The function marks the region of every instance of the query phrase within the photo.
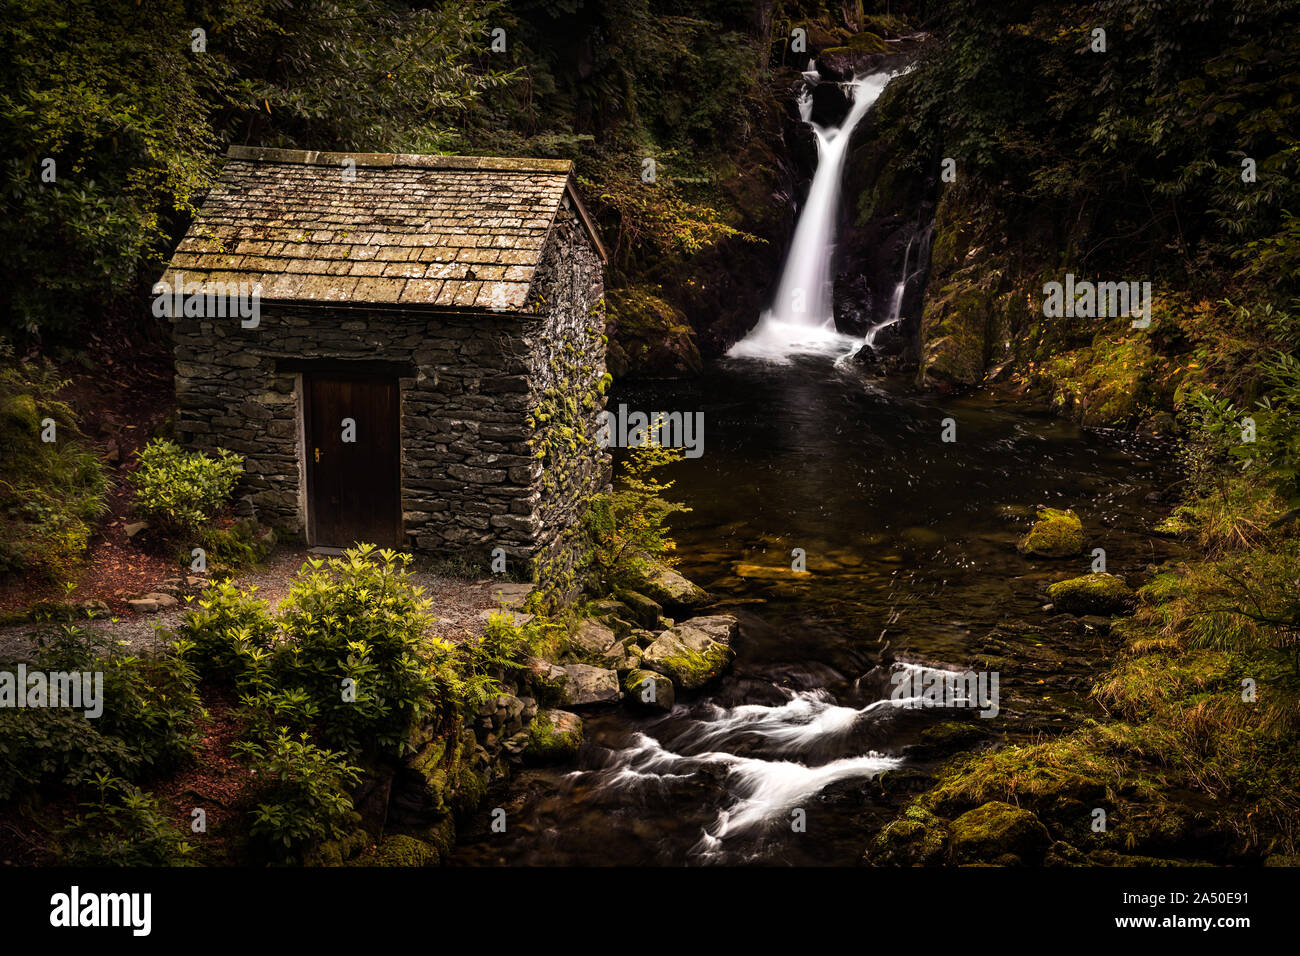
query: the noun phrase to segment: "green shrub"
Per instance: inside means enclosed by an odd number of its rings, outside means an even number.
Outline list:
[[[162,814],[154,798],[125,781],[104,777],[99,780],[99,801],[82,805],[84,811],[70,820],[61,830],[57,838],[60,862],[72,866],[104,867],[177,866],[191,865],[192,848],[177,827]]]
[[[280,623],[288,642],[277,652],[278,686],[304,688],[319,705],[323,742],[353,754],[369,747],[392,751],[404,741],[409,726],[440,707],[452,706],[459,683],[457,675],[436,669],[425,635],[432,623],[431,604],[409,580],[409,556],[363,544],[339,558],[310,561],[303,566],[280,608]]]
[[[56,397],[67,382],[58,378],[49,363],[27,363],[12,367],[13,349],[0,342],[0,573],[30,573],[53,580],[68,577],[83,557],[95,525],[106,509],[108,482],[98,457],[81,444],[77,417],[70,406]],[[56,442],[42,440],[46,418],[54,421]]]
[[[682,504],[666,500],[663,496],[673,485],[654,476],[657,470],[682,458],[685,450],[646,444],[632,449],[624,465],[621,484],[614,492],[593,496],[583,517],[583,526],[590,543],[590,568],[603,590],[640,581],[654,569],[655,563],[670,564],[675,544],[668,534],[667,522],[672,514],[691,510]]]
[[[342,754],[325,750],[313,744],[305,733],[295,737],[281,728],[264,742],[242,742],[235,745],[237,751],[249,759],[259,783],[255,797],[250,830],[255,852],[275,862],[292,862],[323,840],[343,837],[360,820],[346,791],[360,780],[360,769],[348,763]]]
[[[197,532],[205,527],[226,505],[243,470],[241,457],[219,448],[215,456],[195,452],[186,452],[174,443],[163,439],[154,439],[136,453],[141,465],[130,478],[136,488],[135,505],[141,515],[157,522],[167,531]]]
[[[37,653],[28,670],[102,673],[103,714],[94,718],[86,717],[83,711],[57,707],[0,709],[0,801],[46,785],[82,786],[100,777],[121,777],[132,781],[174,768],[193,754],[198,742],[198,720],[204,713],[197,693],[195,672],[188,662],[189,644],[177,641],[147,658],[135,657],[96,632],[61,623],[36,632]],[[0,670],[13,671],[15,664],[5,663]]]
[[[195,666],[201,676],[234,681],[241,675],[248,665],[248,649],[270,650],[275,640],[276,626],[266,601],[253,598],[255,586],[242,590],[230,582],[219,582],[209,586],[198,600],[198,608],[186,612],[179,627],[179,634],[193,645]]]

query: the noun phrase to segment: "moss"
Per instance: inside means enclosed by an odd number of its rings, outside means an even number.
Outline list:
[[[886,825],[877,835],[867,853],[866,862],[881,865],[930,865],[943,862],[948,844],[948,835],[941,821],[932,813],[914,803],[908,807],[901,818]]]
[[[414,867],[435,866],[441,863],[442,855],[436,847],[409,835],[397,834],[385,838],[373,849],[363,854],[355,863],[359,866],[390,867]]]
[[[1091,573],[1052,584],[1048,589],[1048,595],[1057,609],[1074,614],[1118,615],[1132,609],[1136,599],[1134,593],[1120,577],[1106,573]]]
[[[581,720],[573,715],[566,715],[561,726],[557,723],[556,712],[542,710],[530,724],[528,740],[523,753],[530,763],[558,763],[572,760],[580,750],[583,738],[583,725]]]
[[[704,686],[721,675],[734,657],[734,653],[729,646],[715,642],[704,651],[696,651],[683,646],[680,654],[670,655],[659,660],[658,664],[674,682],[678,686],[685,690],[694,690]]]
[[[971,863],[983,862],[1012,863],[1011,856],[1018,863],[1035,863],[1040,861],[1051,841],[1046,828],[1031,811],[1001,801],[991,801],[958,817],[950,826],[951,852],[954,862]]]
[[[701,373],[703,365],[693,329],[683,313],[642,286],[607,290],[606,299],[609,331],[612,339],[610,370],[616,377],[672,377]]]
[[[1080,554],[1085,548],[1085,539],[1081,521],[1073,511],[1048,508],[1039,508],[1038,519],[1029,532],[1018,545],[1019,551],[1024,554],[1047,557],[1066,557]]]

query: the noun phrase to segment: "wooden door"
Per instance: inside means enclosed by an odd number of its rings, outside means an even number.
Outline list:
[[[347,547],[362,541],[385,547],[402,545],[399,414],[399,392],[395,379],[332,373],[304,376],[304,419],[307,463],[308,517],[311,543],[318,546]]]

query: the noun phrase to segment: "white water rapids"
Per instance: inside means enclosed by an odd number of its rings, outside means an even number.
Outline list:
[[[805,204],[798,221],[774,302],[751,333],[728,351],[727,356],[783,361],[792,353],[842,354],[861,344],[859,339],[839,333],[834,325],[832,262],[842,180],[852,132],[896,73],[875,73],[856,78],[848,85],[851,98],[850,111],[839,127],[822,127],[811,121],[812,99],[811,87],[804,88],[799,103],[801,118],[812,127],[818,148],[818,163]]]
[[[691,720],[664,741],[641,732],[633,735],[631,745],[611,752],[607,763],[602,769],[573,772],[571,779],[584,778],[598,789],[663,791],[711,769],[724,772],[728,801],[702,832],[691,853],[703,861],[718,859],[728,838],[761,836],[766,828],[789,828],[792,810],[805,805],[831,784],[847,780],[868,780],[903,763],[901,757],[884,755],[874,750],[852,754],[854,733],[863,729],[864,722],[880,720],[898,709],[923,706],[920,697],[886,698],[858,708],[840,706],[825,690],[783,691],[788,699],[780,705],[747,704],[728,708],[705,702],[690,710]],[[680,720],[689,710],[680,706],[669,716]],[[918,665],[897,662],[895,668],[916,669]],[[847,751],[847,755],[825,760],[826,756]]]

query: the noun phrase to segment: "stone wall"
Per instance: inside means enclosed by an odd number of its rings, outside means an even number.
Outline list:
[[[593,444],[601,403],[587,400],[604,376],[602,284],[599,261],[570,210],[562,210],[545,248],[526,314],[421,312],[392,309],[308,306],[263,302],[259,327],[243,330],[238,319],[181,318],[174,321],[178,441],[204,452],[222,447],[246,456],[241,494],[250,494],[261,520],[291,534],[302,535],[306,522],[305,467],[302,456],[302,373],[287,367],[308,360],[407,363],[400,377],[403,512],[407,545],[420,550],[468,555],[486,561],[498,545],[517,561],[536,566],[535,558],[554,553],[566,527],[576,519],[583,498],[607,480],[604,454]],[[572,395],[581,411],[562,425],[540,407]],[[562,451],[551,438],[567,427],[588,439]]]

